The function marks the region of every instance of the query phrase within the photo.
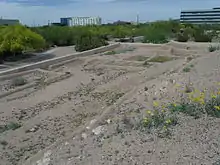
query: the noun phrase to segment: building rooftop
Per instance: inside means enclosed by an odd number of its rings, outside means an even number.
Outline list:
[[[182,10],[181,13],[200,13],[198,12],[202,13],[205,12],[203,13],[210,12],[220,12],[220,8],[214,8],[212,9],[202,9],[188,10]]]
[[[15,19],[0,19],[0,25],[10,25],[19,24],[20,23],[19,20]]]

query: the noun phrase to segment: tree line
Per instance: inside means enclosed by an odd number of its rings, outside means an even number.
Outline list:
[[[185,41],[192,40],[198,42],[210,42],[218,36],[217,31],[220,27],[217,25],[201,25],[181,24],[176,21],[171,20],[167,21],[158,21],[150,23],[145,24],[133,25],[116,25],[94,26],[81,26],[75,27],[57,26],[29,27],[20,25],[8,26],[0,26],[0,58],[4,59],[10,56],[17,56],[22,54],[26,51],[41,51],[47,49],[53,45],[60,46],[64,46],[75,45],[76,51],[83,51],[106,45],[111,38],[120,38],[140,36],[144,36],[143,42],[148,43],[165,43],[172,39],[182,42],[187,42]]]

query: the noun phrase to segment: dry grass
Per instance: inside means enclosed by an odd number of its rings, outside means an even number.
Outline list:
[[[147,61],[150,62],[156,62],[161,63],[173,60],[173,58],[168,56],[158,56],[154,57]]]
[[[132,62],[132,60],[137,61],[145,61],[150,57],[145,56],[137,55],[135,56],[133,56],[127,59],[127,60],[131,60]]]

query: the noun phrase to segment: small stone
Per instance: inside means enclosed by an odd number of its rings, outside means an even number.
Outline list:
[[[148,91],[148,87],[145,87],[144,90],[147,91]]]
[[[92,130],[92,132],[96,135],[98,135],[104,132],[104,130],[103,126],[99,126]]]
[[[111,120],[109,119],[106,121],[109,125],[111,122]]]
[[[86,133],[82,133],[82,138],[85,139],[87,138],[87,134]]]

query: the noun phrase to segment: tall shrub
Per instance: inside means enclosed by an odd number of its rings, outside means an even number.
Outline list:
[[[92,49],[103,46],[108,45],[108,43],[101,37],[97,35],[94,35],[90,32],[84,32],[78,36],[76,40],[75,50],[78,51],[84,51]]]
[[[0,54],[5,57],[6,56],[22,54],[23,51],[30,50],[36,50],[44,48],[45,44],[45,41],[43,37],[33,32],[29,29],[23,26],[19,25],[14,25],[16,26],[8,26],[4,28],[0,31]]]
[[[146,31],[144,38],[144,41],[142,42],[146,43],[150,43],[159,44],[168,42],[166,34],[164,32],[157,28],[158,29],[150,28]]]

